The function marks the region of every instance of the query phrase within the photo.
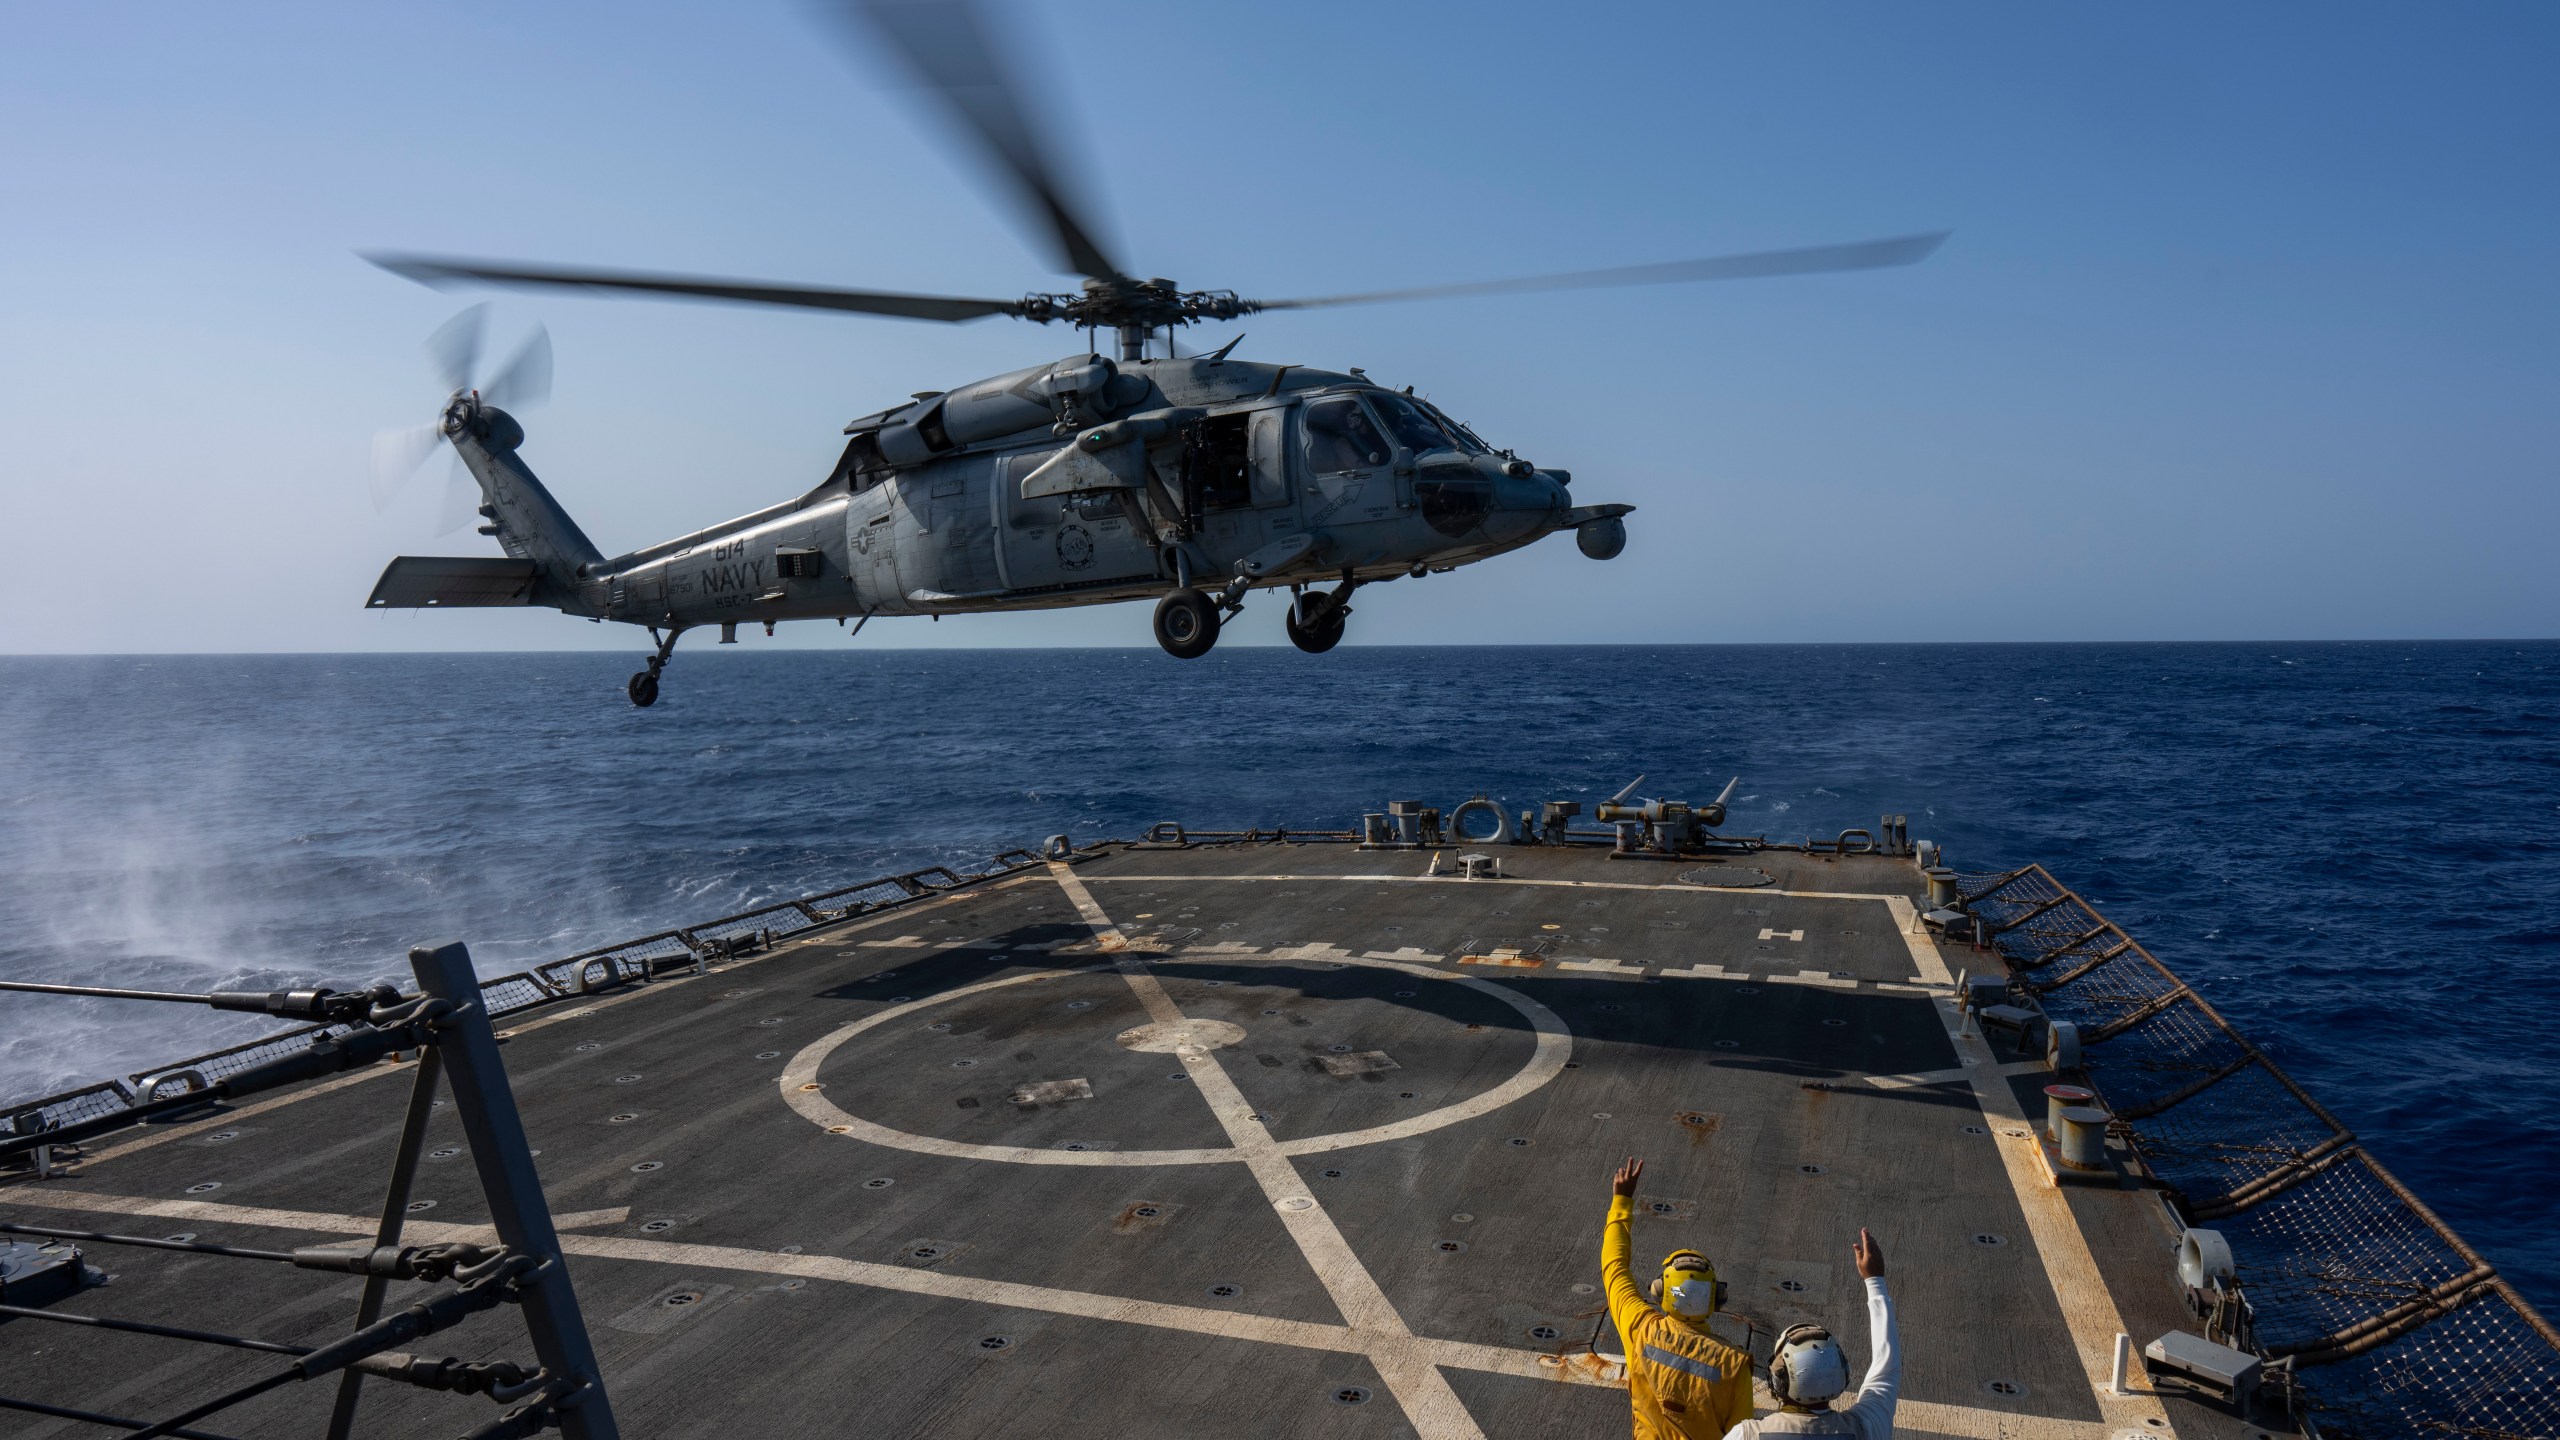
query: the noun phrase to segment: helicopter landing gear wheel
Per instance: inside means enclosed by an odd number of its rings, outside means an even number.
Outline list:
[[[632,675],[625,690],[633,706],[644,708],[654,705],[658,699],[660,677],[682,632],[681,628],[671,629],[661,636],[657,627],[650,628],[652,639],[658,641],[656,652],[647,660],[645,669]]]
[[[1335,647],[1344,636],[1347,626],[1347,607],[1340,606],[1328,597],[1319,595],[1311,599],[1306,605],[1311,623],[1301,623],[1298,606],[1293,605],[1284,611],[1284,629],[1291,644],[1307,654],[1322,654]]]
[[[1170,592],[1159,602],[1154,615],[1154,633],[1161,647],[1175,658],[1190,659],[1202,657],[1216,644],[1220,623],[1215,603],[1199,590],[1187,587]]]

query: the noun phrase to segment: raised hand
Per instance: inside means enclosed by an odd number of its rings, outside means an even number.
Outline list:
[[[1634,1194],[1644,1168],[1644,1163],[1640,1158],[1629,1157],[1615,1173],[1612,1180],[1613,1195],[1630,1198]]]
[[[1866,1229],[1861,1228],[1857,1241],[1853,1243],[1852,1249],[1858,1272],[1864,1278],[1879,1278],[1885,1275],[1886,1267],[1881,1248]]]

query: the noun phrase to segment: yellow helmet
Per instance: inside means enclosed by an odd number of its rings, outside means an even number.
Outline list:
[[[1717,1277],[1711,1261],[1695,1250],[1678,1250],[1664,1258],[1661,1278],[1653,1285],[1653,1295],[1668,1312],[1684,1320],[1700,1322],[1712,1315],[1725,1301],[1728,1288]]]

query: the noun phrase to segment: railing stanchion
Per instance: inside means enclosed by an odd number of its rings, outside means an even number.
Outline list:
[[[457,1007],[438,1035],[438,1048],[446,1052],[444,1069],[500,1242],[509,1249],[540,1262],[523,1282],[521,1309],[539,1362],[563,1388],[576,1387],[556,1410],[556,1422],[566,1440],[618,1440],[618,1431],[487,1013],[465,945],[414,948],[409,956],[422,991]]]

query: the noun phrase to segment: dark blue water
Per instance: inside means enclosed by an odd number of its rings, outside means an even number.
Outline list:
[[[1476,649],[1229,650],[1190,665],[1150,652],[685,652],[652,712],[620,699],[631,657],[596,655],[0,659],[0,975],[176,987],[398,976],[407,944],[462,937],[489,972],[891,869],[976,858],[1050,834],[1128,835],[1152,821],[1342,827],[1388,798],[1595,798],[1645,772],[1645,793],[1702,798],[1739,773],[1738,828],[1799,839],[1901,812],[1967,869],[2043,860],[2195,983],[2546,1309],[2560,1298],[2560,1241],[2544,1223],[2560,1181],[2560,856],[2560,643]],[[0,998],[0,1097],[36,1092],[224,1042],[250,1022],[175,1008]]]

